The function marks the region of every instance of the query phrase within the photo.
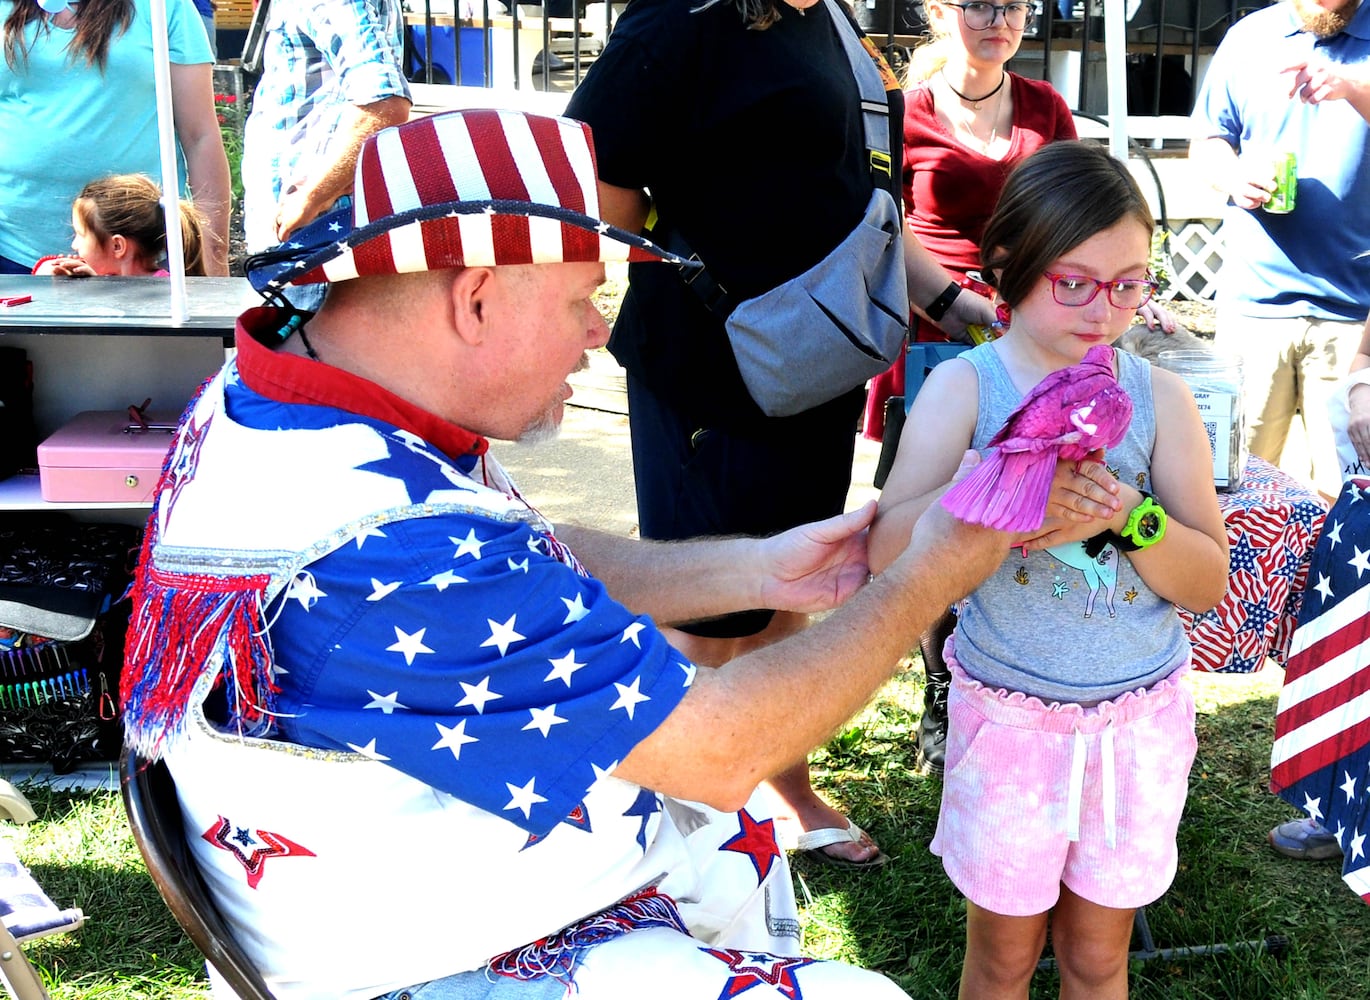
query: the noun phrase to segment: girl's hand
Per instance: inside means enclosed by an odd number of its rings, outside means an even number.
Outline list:
[[[1090,537],[1103,530],[1122,508],[1121,486],[1098,457],[1077,461],[1065,459],[1058,461],[1042,527],[1035,533],[1016,542],[1015,546],[1025,551],[1037,550]]]
[[[61,256],[44,261],[34,273],[41,275],[50,275],[68,277],[80,277],[93,276],[97,273],[81,258],[73,256]]]

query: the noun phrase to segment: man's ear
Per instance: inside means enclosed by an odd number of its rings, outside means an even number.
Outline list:
[[[449,290],[453,319],[453,326],[460,338],[472,345],[477,345],[485,341],[488,335],[495,305],[498,282],[494,269],[487,267],[469,267],[458,270],[453,277]]]

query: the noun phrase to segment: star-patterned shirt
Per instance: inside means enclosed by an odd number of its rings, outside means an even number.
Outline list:
[[[467,509],[401,519],[369,528],[297,573],[270,614],[270,636],[280,685],[278,735],[301,745],[361,753],[541,835],[570,815],[599,776],[609,772],[681,701],[695,670],[647,619],[634,615],[586,574],[537,515],[505,520],[490,516],[474,498],[493,469],[482,440],[448,424],[439,428],[404,401],[335,369],[319,380],[321,365],[266,350],[250,338],[240,338],[239,379],[225,386],[225,409],[239,425],[285,432],[363,419],[387,440],[387,458],[360,462],[338,454],[339,465],[397,480],[414,505],[453,492],[452,466],[472,474]],[[424,434],[439,437],[452,454],[428,447]],[[249,319],[271,320],[269,309]]]

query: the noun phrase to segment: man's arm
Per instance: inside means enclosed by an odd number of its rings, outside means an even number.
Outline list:
[[[556,532],[613,597],[638,614],[648,614],[659,623],[681,623],[753,607],[802,612],[829,610],[843,602],[865,581],[868,572],[865,533],[876,510],[872,502],[858,510],[766,538],[717,538],[678,542],[654,542],[624,538],[584,527],[562,526]]]
[[[1007,535],[963,524],[935,506],[918,522],[909,547],[885,572],[825,619],[799,634],[738,658],[715,670],[698,670],[693,686],[660,727],[634,748],[615,773],[620,778],[669,794],[726,809],[739,809],[760,782],[798,760],[858,711],[893,673],[900,659],[945,608],[974,588],[999,565],[1013,540]]]
[[[365,105],[349,105],[344,108],[336,132],[331,136],[322,157],[304,163],[307,175],[293,179],[283,187],[276,222],[276,238],[283,242],[289,233],[318,217],[340,197],[352,190],[357,157],[366,138],[387,127],[407,121],[411,105],[409,98],[393,96]]]
[[[1370,122],[1370,74],[1341,64],[1318,60],[1298,63],[1286,68],[1284,72],[1292,74],[1290,96],[1309,104],[1316,104],[1330,100],[1344,100],[1363,118]]]

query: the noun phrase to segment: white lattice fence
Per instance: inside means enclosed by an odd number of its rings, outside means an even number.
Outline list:
[[[1163,293],[1162,298],[1199,299],[1212,299],[1216,292],[1216,276],[1222,264],[1223,246],[1219,220],[1188,220],[1176,226],[1172,223],[1169,249],[1171,259],[1169,284]]]

